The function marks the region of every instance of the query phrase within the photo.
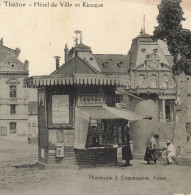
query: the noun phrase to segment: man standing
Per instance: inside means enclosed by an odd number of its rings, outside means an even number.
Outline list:
[[[175,152],[176,154],[175,149],[173,145],[170,140],[168,140],[166,141],[167,147],[167,157],[168,161],[167,164],[172,164],[173,160],[173,159],[176,155],[175,156]]]

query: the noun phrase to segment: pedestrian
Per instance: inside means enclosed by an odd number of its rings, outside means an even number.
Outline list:
[[[176,155],[175,156],[176,151],[175,153],[175,148],[171,142],[172,141],[168,140],[166,141],[167,147],[167,164],[169,164],[169,165],[173,163],[173,159]]]
[[[156,147],[159,147],[159,135],[157,134],[155,134],[154,137],[156,141]]]
[[[152,131],[151,136],[149,143],[146,148],[145,157],[144,155],[144,160],[148,162],[146,163],[149,164],[152,159],[153,153],[154,152],[150,149],[152,149],[156,148],[157,145],[156,136],[153,135],[155,135]]]
[[[132,154],[130,144],[130,139],[129,128],[130,127],[126,126],[124,128],[124,141],[125,145],[126,146],[122,147],[122,160],[124,160],[127,162],[122,166],[131,166],[130,161],[130,160],[134,159],[132,158]]]

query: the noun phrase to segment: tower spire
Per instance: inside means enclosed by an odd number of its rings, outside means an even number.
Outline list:
[[[145,15],[144,13],[143,20],[143,33],[145,33]]]

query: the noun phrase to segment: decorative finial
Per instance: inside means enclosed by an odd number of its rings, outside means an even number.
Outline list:
[[[74,31],[74,32],[76,35],[76,37],[73,37],[75,42],[75,46],[77,46],[78,42],[78,30]]]
[[[79,31],[80,37],[80,42],[82,45],[82,31]]]
[[[78,45],[78,41],[80,38],[80,42],[81,44],[82,42],[82,31],[78,30],[74,31],[74,32],[76,35],[75,39],[74,37],[75,43],[76,47]],[[80,35],[80,37],[79,39],[78,35]]]

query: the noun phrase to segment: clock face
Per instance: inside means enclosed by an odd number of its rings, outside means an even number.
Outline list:
[[[150,61],[149,66],[151,69],[157,69],[158,67],[158,62],[156,61]]]

